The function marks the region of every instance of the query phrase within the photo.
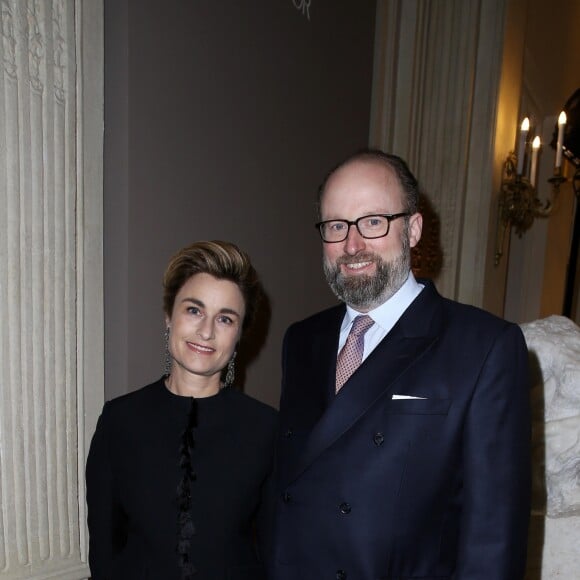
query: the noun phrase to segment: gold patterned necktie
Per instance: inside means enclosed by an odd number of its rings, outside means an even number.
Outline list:
[[[361,315],[354,319],[353,324],[346,341],[338,356],[336,371],[336,394],[338,392],[361,363],[364,350],[364,336],[366,332],[374,323],[371,317],[367,315]]]

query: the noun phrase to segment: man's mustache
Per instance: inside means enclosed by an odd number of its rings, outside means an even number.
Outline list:
[[[336,266],[345,265],[363,262],[368,261],[372,262],[381,263],[382,261],[381,257],[376,254],[369,252],[361,252],[353,256],[349,255],[344,255],[337,258],[335,262]]]

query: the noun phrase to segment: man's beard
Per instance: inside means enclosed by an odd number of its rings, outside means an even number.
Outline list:
[[[400,254],[391,261],[385,262],[379,255],[369,252],[361,252],[353,256],[343,255],[333,263],[323,260],[323,267],[326,278],[333,292],[339,299],[355,309],[369,311],[384,303],[399,290],[406,280],[409,274],[411,261],[409,240],[407,235],[402,235],[403,246]],[[341,270],[341,265],[351,263],[357,263],[370,260],[376,264],[376,272],[372,275],[344,275]]]

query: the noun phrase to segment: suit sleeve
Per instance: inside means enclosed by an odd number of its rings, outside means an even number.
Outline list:
[[[521,580],[524,576],[526,558],[527,532],[530,509],[530,428],[528,357],[526,345],[520,329],[515,325],[508,325],[495,341],[481,370],[466,419],[464,434],[464,497],[458,565],[457,580]]]
[[[286,382],[288,367],[288,353],[289,343],[291,339],[294,329],[295,325],[291,325],[286,331],[283,338],[282,346],[281,367],[282,374],[281,379],[281,394],[280,407],[282,407],[285,393]]]
[[[125,522],[121,508],[116,500],[113,485],[114,481],[110,459],[107,426],[110,405],[106,403],[98,422],[91,444],[87,460],[86,475],[89,539],[89,563],[93,580],[105,580],[111,577],[111,568],[114,554],[123,546],[126,537]]]

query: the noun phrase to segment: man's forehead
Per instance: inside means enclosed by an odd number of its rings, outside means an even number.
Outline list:
[[[323,199],[328,192],[337,192],[344,189],[351,193],[356,194],[357,191],[363,191],[368,188],[379,189],[387,195],[402,194],[401,186],[396,174],[392,168],[378,160],[369,159],[351,161],[337,169],[329,178],[324,189]]]

